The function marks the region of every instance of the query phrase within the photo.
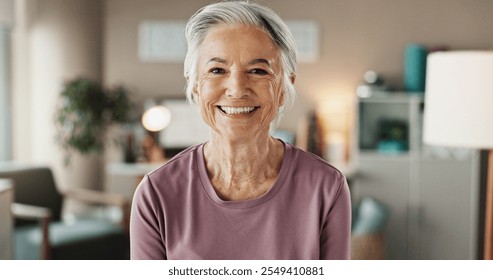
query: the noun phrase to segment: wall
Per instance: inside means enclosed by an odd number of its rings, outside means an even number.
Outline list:
[[[11,117],[10,98],[11,84],[10,80],[11,76],[10,69],[11,69],[10,56],[11,52],[10,48],[11,28],[14,22],[14,0],[0,0],[0,136],[0,160],[4,160],[11,159],[11,140],[3,135],[11,135]]]
[[[5,136],[11,135],[11,123],[12,119],[11,116],[10,100],[11,88],[10,81],[11,75],[10,71],[11,67],[10,59],[11,49],[10,51],[11,31],[9,27],[0,22],[0,136],[0,160],[7,160],[11,159],[11,139]]]
[[[142,63],[137,60],[137,29],[140,21],[150,19],[165,19],[186,20],[200,7],[212,1],[204,0],[171,1],[149,0],[68,0],[16,0],[26,6],[26,21],[15,27],[26,31],[19,35],[15,30],[14,39],[25,42],[13,48],[15,64],[22,67],[13,69],[16,77],[13,82],[14,158],[26,161],[47,162],[55,161],[53,154],[59,153],[53,143],[52,112],[63,79],[82,74],[100,78],[108,85],[123,83],[131,88],[139,98],[158,96],[182,96],[184,84],[182,64]],[[493,24],[493,0],[308,0],[304,1],[286,0],[265,0],[261,2],[274,8],[284,19],[312,19],[319,23],[321,32],[320,59],[317,63],[300,64],[296,84],[299,94],[295,107],[282,122],[281,127],[295,129],[298,119],[313,107],[317,108],[334,134],[347,142],[352,123],[354,90],[360,81],[365,70],[371,69],[381,73],[387,81],[399,88],[402,84],[403,50],[406,44],[412,42],[422,43],[431,46],[446,45],[453,49],[490,49],[493,44],[490,28]]]
[[[0,25],[5,25],[9,26],[13,25],[14,17],[14,0],[0,0]]]
[[[51,166],[54,170],[56,179],[61,187],[98,188],[100,184],[100,159],[96,157],[75,157],[70,167],[63,166],[63,154],[55,142],[54,114],[60,92],[65,81],[80,76],[101,80],[102,66],[102,18],[102,2],[97,0],[19,0],[17,10],[18,15],[13,38],[14,42],[14,83],[13,110],[14,128],[14,159],[39,164]]]
[[[295,130],[298,119],[314,106],[318,109],[336,138],[349,141],[354,112],[353,107],[355,89],[362,80],[363,73],[367,70],[374,70],[381,74],[385,80],[397,88],[402,88],[403,51],[407,43],[420,43],[430,46],[447,46],[452,49],[484,49],[493,47],[493,37],[490,30],[493,25],[493,1],[485,0],[310,0],[303,1],[293,0],[265,0],[261,2],[277,10],[284,19],[313,19],[319,24],[321,33],[320,58],[318,62],[309,64],[300,64],[296,84],[299,94],[298,103],[292,111],[287,113],[281,127]],[[147,63],[139,62],[137,56],[137,29],[140,21],[151,19],[163,19],[186,20],[201,6],[212,1],[193,0],[185,1],[174,0],[170,1],[146,0],[142,1],[126,0],[105,0],[104,23],[104,81],[109,84],[122,82],[133,88],[138,96],[181,96],[184,85],[182,64]]]

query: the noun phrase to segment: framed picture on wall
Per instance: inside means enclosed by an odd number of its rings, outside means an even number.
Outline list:
[[[187,49],[187,45],[185,35],[185,31],[186,21],[167,21],[147,20],[149,21],[144,21],[139,24],[139,32],[138,53],[140,61],[145,62],[156,62],[183,63]]]
[[[297,45],[298,51],[298,61],[301,63],[312,63],[317,61],[319,57],[319,28],[318,24],[314,21],[310,20],[289,20],[285,22],[292,33]]]

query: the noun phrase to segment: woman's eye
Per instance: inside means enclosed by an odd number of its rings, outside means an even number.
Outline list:
[[[211,68],[209,72],[213,74],[221,74],[225,73],[225,70],[221,68]]]
[[[266,70],[258,68],[257,68],[250,70],[250,73],[260,75],[266,75],[269,73]]]

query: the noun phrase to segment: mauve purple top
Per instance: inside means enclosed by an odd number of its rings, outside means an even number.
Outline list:
[[[241,201],[224,201],[216,193],[208,177],[203,154],[203,144],[187,149],[156,170],[146,175],[138,187],[133,200],[130,225],[131,259],[206,259],[210,260],[229,259],[233,260],[248,259],[349,259],[351,215],[350,195],[346,180],[342,173],[318,157],[285,143],[285,153],[278,178],[270,190],[258,198]]]

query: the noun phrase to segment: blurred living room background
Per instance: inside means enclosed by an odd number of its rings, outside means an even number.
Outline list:
[[[143,176],[186,147],[206,141],[208,131],[201,122],[197,108],[186,103],[184,95],[183,59],[186,49],[183,32],[186,20],[201,7],[214,1],[206,0],[0,0],[0,179],[0,254],[0,259],[36,258],[115,259],[128,257],[128,211],[134,190]],[[344,172],[348,179],[353,201],[352,259],[483,259],[486,165],[485,152],[477,149],[439,147],[423,144],[422,139],[426,67],[426,56],[433,52],[463,50],[492,50],[493,0],[263,0],[258,2],[276,10],[293,31],[299,48],[300,58],[295,86],[298,94],[293,107],[286,112],[275,136],[318,155]],[[70,106],[76,102],[94,115],[92,101],[77,99],[78,93],[89,95],[107,96],[99,114],[113,115],[96,124],[92,120],[82,121],[84,114]],[[95,135],[94,139],[82,133],[80,138],[69,138],[83,127]],[[114,255],[100,254],[95,248],[102,248],[115,251]],[[146,112],[150,122],[158,122],[155,127],[143,120]],[[50,195],[54,196],[36,204],[36,199]],[[16,203],[35,204],[34,208],[25,207]],[[18,222],[19,217],[35,223]]]

